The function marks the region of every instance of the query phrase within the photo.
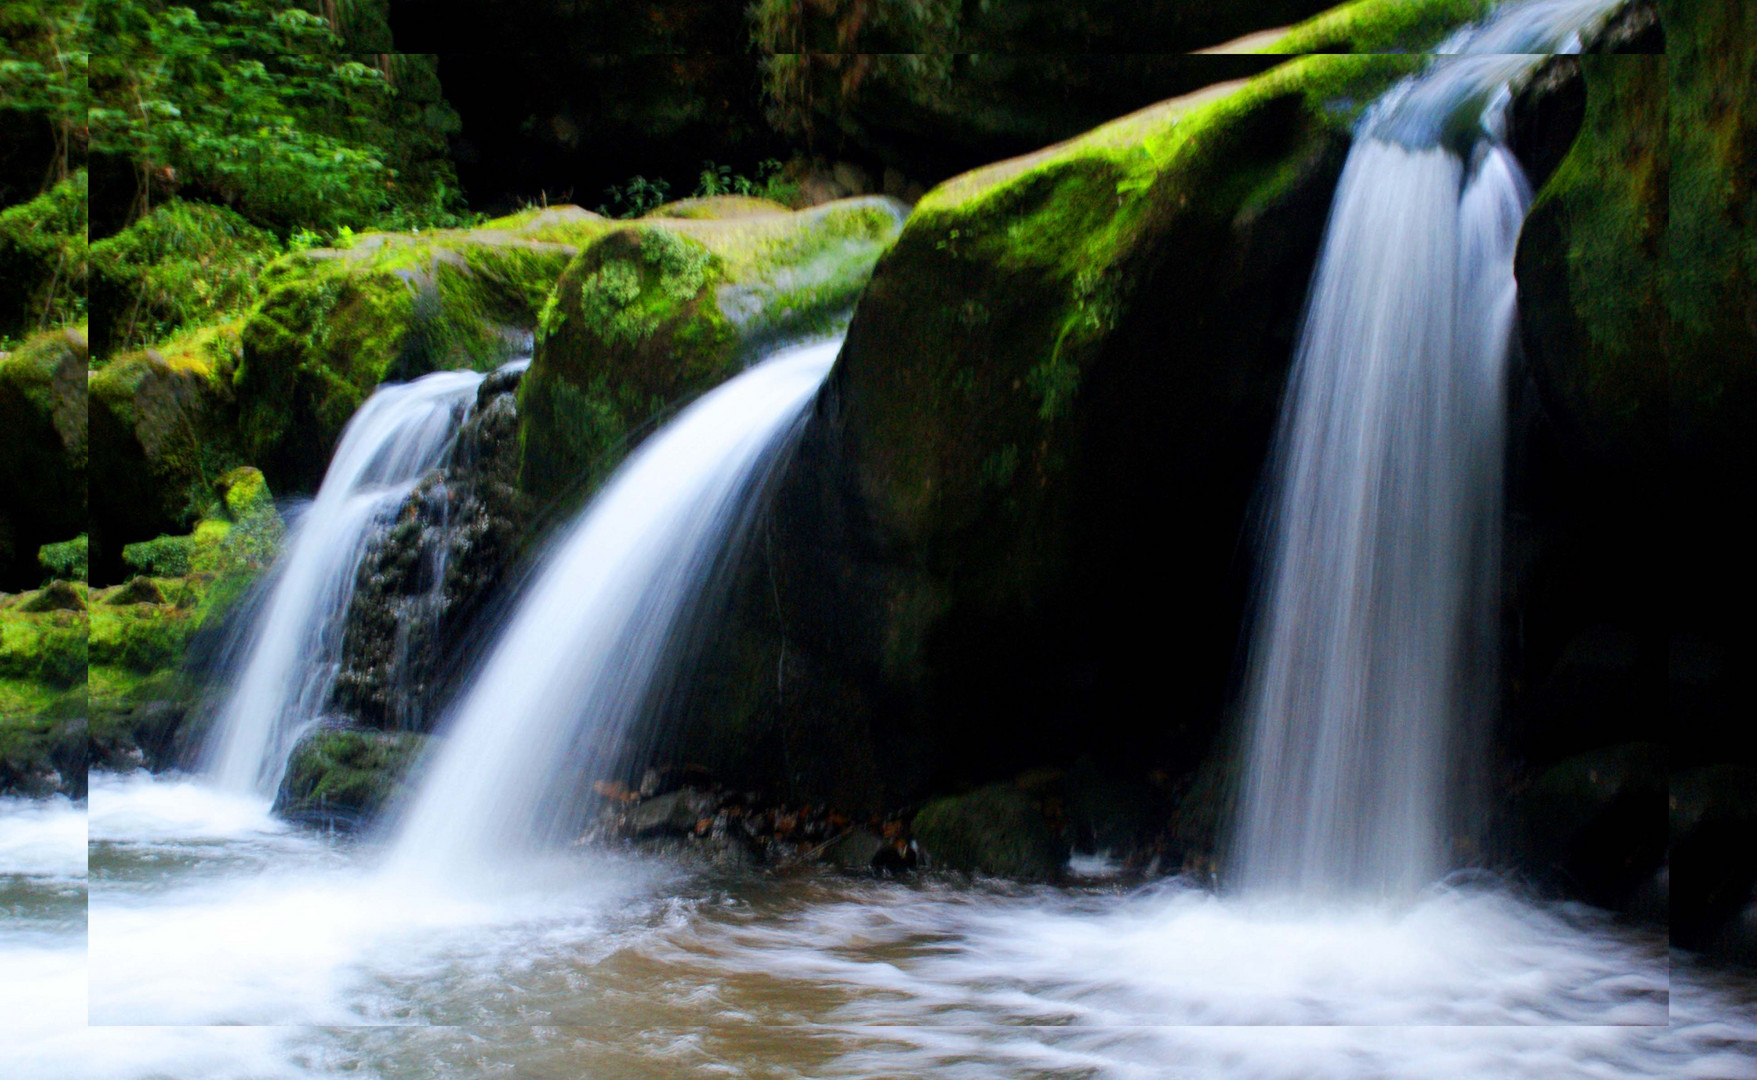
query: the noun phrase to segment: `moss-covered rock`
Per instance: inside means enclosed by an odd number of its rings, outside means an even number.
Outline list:
[[[36,334],[12,352],[0,352],[0,589],[20,589],[39,583],[43,575],[36,558],[42,545],[62,542],[85,532],[88,435],[86,392],[88,356],[84,334],[77,329]]]
[[[828,332],[852,305],[877,258],[898,233],[902,209],[890,200],[871,198],[839,202],[807,210],[703,219],[648,218],[618,228],[584,250],[562,276],[542,309],[533,363],[520,391],[523,484],[537,499],[547,500],[567,491],[589,489],[614,466],[633,435],[679,401],[719,383],[773,341]]]
[[[354,828],[374,816],[400,789],[401,784],[425,742],[424,735],[328,728],[307,735],[293,750],[275,805],[276,812],[295,820],[344,828]]]
[[[988,874],[1025,881],[1049,881],[1059,879],[1068,855],[1067,847],[1054,835],[1041,812],[1024,792],[1013,784],[994,784],[964,795],[930,801],[915,817],[911,827],[915,838],[932,867]]]
[[[1249,574],[1238,540],[1269,443],[1315,254],[1358,109],[1421,62],[1418,58],[1321,56],[1296,59],[1252,80],[1220,86],[1122,118],[1070,142],[958,177],[925,195],[860,298],[841,356],[807,425],[721,657],[702,666],[734,689],[683,723],[684,756],[729,777],[785,783],[801,797],[872,809],[1082,756],[1158,763],[1180,775],[1206,756],[1218,727]],[[768,747],[761,756],[739,758],[738,747]]]
[[[88,202],[86,173],[82,169],[35,199],[0,211],[0,345],[36,331],[84,321],[86,303]]]
[[[245,459],[259,465],[279,491],[310,490],[318,483],[337,435],[352,413],[382,380],[412,378],[437,369],[489,369],[522,352],[552,285],[582,246],[613,226],[603,219],[571,206],[523,212],[473,229],[406,234],[365,234],[346,249],[318,249],[290,254],[270,265],[259,282],[262,298],[241,329],[242,360],[230,381],[239,409],[238,428]]]
[[[788,212],[790,208],[773,200],[751,196],[724,195],[687,198],[666,203],[649,212],[644,217],[703,220],[721,220]]]
[[[91,313],[93,353],[100,365],[112,352],[160,342],[182,328],[218,322],[240,315],[254,299],[256,281],[263,267],[281,251],[272,234],[255,227],[233,211],[213,205],[173,200],[156,207],[118,233],[90,246],[89,309]]]

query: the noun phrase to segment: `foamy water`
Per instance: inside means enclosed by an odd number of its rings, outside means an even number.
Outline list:
[[[1316,1078],[1757,1077],[1757,985],[1668,952],[1661,937],[1577,907],[1538,904],[1493,883],[1431,889],[1401,904],[1302,905],[1241,901],[1178,885],[1029,887],[944,880],[889,882],[824,874],[727,873],[631,853],[579,850],[534,862],[494,896],[467,880],[418,888],[381,872],[378,847],[289,828],[186,778],[94,775],[91,794],[90,953],[86,951],[84,883],[69,875],[34,875],[27,905],[14,898],[0,938],[1,1073],[9,1077],[221,1078],[367,1076],[818,1077],[826,1076]],[[0,851],[41,850],[26,835],[70,835],[84,808],[65,803],[0,805]],[[63,841],[60,868],[75,865]]]

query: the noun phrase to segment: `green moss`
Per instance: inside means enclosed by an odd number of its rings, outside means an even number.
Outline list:
[[[185,576],[190,570],[190,552],[193,545],[193,536],[160,536],[153,540],[126,545],[122,550],[122,559],[131,567],[143,574],[165,577]]]
[[[1066,847],[1052,834],[1042,814],[1022,791],[1011,784],[994,784],[966,795],[930,801],[916,816],[911,826],[916,840],[934,867],[975,872],[1028,881],[1054,880],[1060,877],[1067,855]]]
[[[848,200],[797,213],[768,213],[717,220],[650,218],[622,225],[586,249],[568,269],[541,310],[535,360],[520,389],[522,480],[527,490],[546,500],[566,491],[587,492],[615,465],[632,436],[677,402],[716,384],[777,339],[829,332],[851,306],[880,255],[898,233],[898,210],[884,199]]]
[[[71,601],[52,596],[47,590],[10,596],[0,595],[0,679],[36,685],[29,692],[15,685],[14,692],[47,700],[83,682],[87,660],[88,613],[84,606],[84,584],[57,583],[55,588],[69,590],[75,595]]]
[[[720,220],[789,212],[789,207],[773,200],[750,196],[723,195],[686,198],[664,204],[649,212],[645,217],[705,220]]]
[[[315,818],[352,823],[371,817],[393,796],[424,743],[424,737],[416,734],[334,729],[324,729],[309,735],[294,748],[276,805],[278,811],[294,818]]]
[[[439,369],[490,369],[521,351],[525,334],[535,329],[553,284],[582,244],[610,227],[594,215],[570,207],[526,212],[470,229],[404,234],[364,234],[345,250],[320,249],[291,254],[270,265],[261,281],[262,299],[243,328],[243,361],[230,384],[238,403],[242,458],[260,464],[279,487],[297,489],[314,487],[342,425],[381,381],[409,379]]]
[[[1419,53],[1430,49],[1455,30],[1486,15],[1495,5],[1495,0],[1354,0],[1299,24],[1264,51],[1279,54],[1346,53]]]
[[[97,331],[92,348],[100,363],[113,352],[159,342],[182,328],[217,322],[240,314],[254,300],[256,281],[264,266],[280,252],[275,238],[226,208],[174,200],[153,209],[121,232],[91,245],[90,306]]]
[[[0,212],[0,346],[39,330],[84,322],[86,301],[87,259],[87,175],[82,169],[35,199]]]

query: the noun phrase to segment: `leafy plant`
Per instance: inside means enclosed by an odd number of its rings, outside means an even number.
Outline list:
[[[38,562],[53,580],[84,581],[88,575],[88,538],[85,533],[71,540],[43,545],[38,552]]]
[[[649,180],[643,176],[638,175],[619,185],[614,185],[605,189],[606,201],[597,208],[597,212],[607,217],[627,219],[641,216],[665,202],[671,185],[664,179]]]

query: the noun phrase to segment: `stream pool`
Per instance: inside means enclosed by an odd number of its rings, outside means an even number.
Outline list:
[[[8,1077],[825,1077],[1101,1077],[1278,1078],[1757,1077],[1757,983],[1668,951],[1662,938],[1577,906],[1536,903],[1484,882],[1434,887],[1408,904],[1330,907],[1227,900],[1175,881],[1129,887],[1098,877],[1061,887],[720,870],[649,855],[582,850],[487,878],[418,887],[385,871],[375,843],[291,829],[254,801],[221,794],[188,778],[94,774],[88,803],[0,801],[0,1022]]]

